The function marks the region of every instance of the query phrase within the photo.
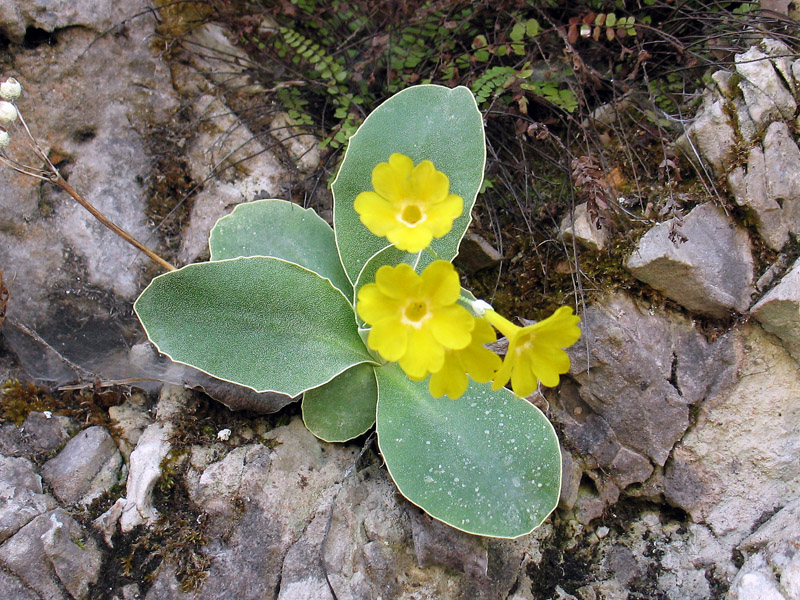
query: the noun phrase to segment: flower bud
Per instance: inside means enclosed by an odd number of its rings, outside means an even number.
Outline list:
[[[0,99],[5,100],[14,100],[20,96],[22,89],[21,85],[14,77],[0,77]]]
[[[483,316],[486,312],[494,309],[489,303],[479,299],[472,302],[471,306],[474,313],[479,316]]]
[[[13,104],[7,101],[0,101],[0,123],[10,123],[16,120],[18,115],[17,110]]]
[[[6,130],[0,127],[0,151],[6,148],[10,142],[10,136]]]

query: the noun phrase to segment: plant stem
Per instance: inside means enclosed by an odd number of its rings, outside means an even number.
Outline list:
[[[173,271],[177,268],[147,248],[130,235],[108,219],[90,203],[86,200],[56,172],[56,176],[49,180],[66,192],[105,226],[119,236],[124,240],[135,247],[161,266],[168,271]]]

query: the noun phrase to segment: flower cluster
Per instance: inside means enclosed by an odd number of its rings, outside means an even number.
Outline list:
[[[16,79],[9,77],[0,77],[0,124],[7,125],[12,123],[17,120],[18,112],[13,102],[20,96],[22,89],[20,84]],[[0,151],[9,145],[10,140],[10,136],[5,128],[0,125]]]
[[[493,389],[500,389],[510,382],[514,393],[527,397],[541,385],[558,386],[560,375],[569,371],[570,361],[564,349],[577,341],[580,335],[579,320],[570,307],[562,307],[545,320],[526,327],[517,326],[497,313],[485,301],[467,302],[462,299],[459,276],[452,264],[444,260],[435,260],[419,274],[408,264],[381,267],[376,273],[375,282],[366,284],[358,291],[356,308],[359,316],[371,327],[366,344],[387,361],[396,361],[411,380],[422,380],[430,374],[429,389],[434,397],[458,398],[466,391],[469,377],[480,383],[492,382]],[[449,179],[428,160],[415,165],[409,157],[396,153],[391,155],[388,162],[378,164],[372,172],[373,191],[362,192],[355,200],[355,209],[364,225],[375,235],[385,237],[399,249],[408,252],[421,252],[435,239],[446,235],[463,209],[463,198],[449,193]],[[495,329],[508,338],[508,348],[504,360],[485,346],[497,340]]]

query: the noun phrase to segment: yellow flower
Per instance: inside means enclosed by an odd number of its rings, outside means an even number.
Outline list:
[[[466,348],[470,342],[475,319],[465,308],[457,304],[461,289],[459,277],[453,265],[447,261],[440,260],[432,263],[419,275],[406,263],[395,267],[383,266],[377,271],[375,281],[362,287],[358,293],[357,312],[371,328],[366,344],[388,361],[398,361],[400,366],[411,379],[421,380],[429,373],[438,371],[444,366],[445,349],[456,350]]]
[[[496,341],[496,335],[490,324],[485,319],[477,318],[475,322],[475,326],[470,344],[462,350],[445,350],[445,358],[443,368],[432,374],[429,383],[429,389],[433,397],[439,398],[445,394],[452,399],[456,399],[463,395],[468,385],[468,375],[477,382],[484,383],[490,382],[501,365],[501,358],[483,345]]]
[[[507,337],[509,343],[506,355],[500,368],[494,378],[492,389],[500,389],[510,381],[513,391],[520,396],[525,397],[536,391],[539,382],[551,388],[559,384],[560,375],[568,372],[570,365],[570,358],[563,349],[575,343],[580,338],[579,317],[574,315],[571,307],[559,307],[549,318],[525,327],[519,327],[492,310],[487,310],[483,316],[496,328]]]
[[[436,170],[432,162],[425,160],[415,166],[410,157],[394,152],[387,162],[377,164],[372,173],[372,183],[374,190],[360,193],[355,200],[354,208],[359,215],[362,223],[376,236],[385,237],[400,250],[413,253],[419,252],[428,246],[434,238],[439,238],[450,232],[454,220],[462,214],[463,200],[460,196],[449,193],[449,178],[443,173]]]

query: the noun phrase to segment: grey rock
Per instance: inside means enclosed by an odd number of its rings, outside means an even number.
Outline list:
[[[232,183],[217,183],[209,185],[195,196],[190,218],[190,224],[183,233],[181,241],[181,247],[178,255],[181,262],[185,264],[209,259],[208,238],[211,230],[219,219],[228,214],[236,205],[248,200]]]
[[[38,412],[31,412],[22,425],[23,431],[27,434],[31,449],[35,452],[52,452],[64,445],[70,437],[73,431],[77,428],[75,423],[69,417]]]
[[[151,417],[143,405],[141,395],[137,394],[132,396],[121,405],[109,407],[108,411],[109,417],[113,422],[119,446],[124,458],[128,459],[132,450],[136,447],[143,431],[151,422]]]
[[[665,471],[665,496],[672,503],[687,511],[695,522],[706,522],[717,536],[738,544],[748,535],[761,516],[783,506],[800,495],[800,466],[796,459],[800,446],[800,426],[796,400],[800,394],[800,380],[797,376],[797,363],[775,340],[755,324],[727,335],[738,355],[735,366],[737,377],[733,384],[712,390],[700,405],[696,422],[675,448]]]
[[[768,198],[780,206],[782,219],[789,231],[796,234],[800,234],[800,150],[793,138],[786,123],[782,122],[775,122],[768,126],[763,142],[764,154],[766,166],[764,177],[768,194]]]
[[[792,118],[797,107],[797,104],[791,92],[786,86],[771,59],[770,55],[755,47],[751,47],[747,52],[735,55],[736,70],[745,79],[738,84],[743,94],[745,103],[754,122],[764,124],[774,120]],[[783,59],[779,59],[783,70]],[[788,47],[784,56],[790,53]]]
[[[458,268],[464,272],[470,274],[475,273],[483,269],[497,265],[504,257],[484,238],[478,234],[468,233],[463,239],[459,248],[459,253],[455,261]]]
[[[72,2],[65,0],[3,0],[0,4],[0,29],[10,41],[16,44],[22,43],[27,29],[33,27],[49,32],[68,27],[82,26],[94,29],[99,34],[111,28],[126,16],[113,0],[87,1]]]
[[[685,133],[676,140],[675,145],[690,161],[701,168],[707,164],[715,175],[720,176],[735,162],[736,131],[730,122],[730,118],[726,111],[724,98],[713,101],[708,101]]]
[[[436,520],[419,510],[410,510],[408,513],[410,518],[413,542],[419,568],[437,565],[464,573],[474,581],[486,580],[488,573],[488,553],[485,539],[464,533]]]
[[[72,598],[79,600],[83,600],[88,597],[89,587],[97,581],[102,561],[102,557],[95,541],[73,520],[53,512],[50,516],[51,526],[41,537],[42,545],[46,556],[52,565],[58,578]]]
[[[155,19],[146,2],[73,2],[36,0],[32,2],[3,1],[0,15],[10,39],[17,40],[30,25],[48,31],[58,27],[58,53],[47,44],[34,48],[14,48],[14,72],[25,88],[17,104],[41,143],[64,168],[71,184],[99,209],[138,239],[147,241],[152,233],[144,213],[152,163],[145,138],[157,122],[163,122],[178,105],[165,64],[150,48]],[[0,173],[0,223],[0,264],[15,264],[15,277],[10,281],[9,320],[25,322],[53,348],[80,366],[110,379],[127,377],[114,369],[116,354],[127,351],[132,333],[129,303],[139,290],[145,264],[139,252],[104,228],[67,196],[37,180],[2,169]],[[5,338],[31,377],[60,382],[76,378],[74,373],[37,342],[5,326]],[[29,165],[34,159],[24,152],[24,140],[16,138],[7,151]],[[125,35],[98,35],[125,21]],[[139,12],[138,19],[125,18]]]
[[[40,596],[21,582],[20,579],[1,570],[0,571],[0,597],[10,600],[42,600]]]
[[[32,520],[43,513],[56,507],[56,501],[50,496],[43,493],[41,480],[40,476],[36,473],[34,464],[24,458],[7,457],[0,455],[0,543],[7,539]]]
[[[565,216],[560,225],[560,233],[563,239],[566,243],[570,243],[573,239],[586,248],[597,251],[604,250],[608,243],[608,230],[598,227],[592,220],[588,212],[587,203],[583,203],[576,206],[571,215]]]
[[[152,496],[155,485],[162,473],[162,463],[167,456],[172,446],[170,440],[174,430],[172,420],[175,415],[185,409],[189,392],[178,386],[166,385],[162,389],[157,407],[156,422],[148,426],[140,436],[136,447],[130,455],[128,478],[126,484],[126,495],[119,520],[121,531],[128,532],[140,525],[151,525],[158,519],[159,514],[154,505]],[[119,514],[119,507],[113,507],[109,510],[113,512],[106,521],[114,521],[110,518]],[[105,522],[102,526],[107,530],[111,523]]]
[[[44,465],[42,469],[42,475],[60,501],[66,504],[82,503],[86,506],[118,482],[122,460],[113,439],[105,429],[99,426],[92,426],[82,431],[70,440],[59,454]]]
[[[679,231],[686,241],[670,239],[671,227],[676,226],[672,220],[657,225],[644,235],[627,261],[626,267],[634,276],[690,310],[721,319],[733,311],[743,312],[748,309],[753,291],[753,260],[747,233],[735,224],[722,210],[711,203],[706,203],[695,208],[686,216]]]
[[[321,503],[313,519],[306,528],[301,537],[289,548],[282,565],[280,588],[277,600],[304,600],[311,598],[322,600],[334,600],[334,596],[327,579],[326,573],[322,563],[321,550],[325,542],[330,513],[330,502]]]
[[[751,149],[748,155],[746,171],[744,167],[737,167],[728,174],[728,182],[737,204],[745,207],[752,214],[759,233],[768,246],[779,251],[789,239],[789,226],[784,217],[783,207],[772,197],[767,193],[767,165],[762,147],[758,146]]]
[[[752,307],[751,313],[761,324],[765,330],[780,338],[786,349],[796,360],[800,361],[800,260],[798,260],[780,282]]]
[[[564,424],[567,437],[606,470],[614,464],[625,470],[610,472],[620,485],[641,481],[652,472],[644,456],[657,465],[664,465],[674,444],[681,438],[689,423],[689,405],[697,402],[728,376],[733,358],[724,345],[707,343],[686,317],[645,311],[625,295],[616,294],[588,308],[582,320],[583,340],[568,350],[572,364],[570,374],[581,386],[563,386],[554,403],[557,409],[556,419]],[[622,447],[628,450],[620,455]]]
[[[578,461],[573,456],[571,452],[563,447],[561,447],[562,463],[562,480],[558,508],[565,510],[569,510],[573,508],[577,502],[580,483],[583,471]]]
[[[294,125],[287,113],[280,112],[272,119],[271,128],[272,135],[283,143],[299,170],[307,173],[313,171],[320,163],[319,140],[314,136],[307,133]]]
[[[740,551],[752,554],[772,544],[791,543],[796,540],[800,540],[800,499],[795,499],[782,508],[765,523],[739,544]]]
[[[68,590],[74,599],[87,598],[84,592],[97,578],[99,573],[100,557],[95,545],[78,523],[60,508],[38,516],[0,546],[0,564],[15,574],[24,584],[46,600],[66,600],[69,596],[62,590]],[[75,571],[70,565],[81,565]],[[75,542],[80,540],[83,548]]]
[[[779,585],[773,575],[772,568],[760,556],[751,560],[742,568],[747,572],[741,572],[734,581],[727,596],[727,600],[787,600],[791,597],[784,596],[779,589]]]
[[[272,431],[271,448],[261,444],[252,444],[234,449],[223,458],[204,466],[205,460],[199,456],[192,456],[186,482],[191,499],[208,517],[206,531],[209,541],[205,550],[213,559],[209,568],[209,578],[196,594],[198,599],[221,599],[230,597],[230,581],[237,581],[237,597],[243,600],[272,596],[279,588],[285,556],[304,534],[319,512],[329,505],[331,495],[353,458],[353,450],[338,446],[323,446],[304,426],[299,419],[293,419],[290,424]],[[164,569],[147,595],[151,599],[170,598],[171,580],[175,572],[173,567]],[[315,579],[296,572],[296,582]],[[302,553],[299,545],[295,552]]]
[[[728,596],[729,600],[741,600],[763,596],[793,600],[800,597],[800,551],[797,546],[800,535],[800,500],[794,500],[783,508],[742,542],[738,548],[746,559],[735,579]]]

